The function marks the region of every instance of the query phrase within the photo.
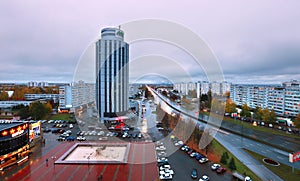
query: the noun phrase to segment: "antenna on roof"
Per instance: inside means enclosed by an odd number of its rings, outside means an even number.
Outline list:
[[[121,30],[121,25],[118,26],[119,30]]]

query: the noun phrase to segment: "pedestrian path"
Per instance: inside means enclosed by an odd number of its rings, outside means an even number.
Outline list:
[[[228,142],[224,140],[222,136],[221,137],[219,133],[215,135],[215,139],[219,142],[228,150],[254,173],[263,180],[266,181],[271,181],[269,180],[276,181],[283,181],[283,180],[255,159],[253,158],[248,154],[240,147],[237,147]]]

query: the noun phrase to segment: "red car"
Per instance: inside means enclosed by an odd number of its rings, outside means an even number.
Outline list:
[[[227,171],[226,168],[220,167],[215,171],[219,174],[221,174]]]

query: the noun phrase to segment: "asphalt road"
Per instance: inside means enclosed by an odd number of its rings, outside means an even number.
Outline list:
[[[211,163],[209,162],[201,164],[194,158],[192,158],[184,152],[179,149],[179,147],[175,147],[168,136],[165,136],[162,131],[159,131],[156,126],[157,117],[155,113],[151,112],[155,112],[156,106],[153,104],[149,104],[149,102],[145,102],[146,110],[147,110],[144,114],[144,119],[147,123],[147,127],[148,129],[147,134],[151,135],[152,139],[154,136],[156,140],[163,142],[167,149],[166,151],[168,156],[169,164],[170,162],[171,167],[175,173],[173,179],[173,180],[178,181],[199,180],[200,176],[204,174],[208,175],[210,178],[210,180],[231,180],[233,176],[227,172],[223,174],[218,174],[210,169]],[[191,179],[191,172],[193,168],[196,168],[198,172],[198,179]]]

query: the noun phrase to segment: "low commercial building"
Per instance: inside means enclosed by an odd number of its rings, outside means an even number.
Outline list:
[[[20,163],[28,158],[29,148],[29,124],[27,123],[0,123],[0,170],[2,170],[7,167],[13,164],[17,164]]]

